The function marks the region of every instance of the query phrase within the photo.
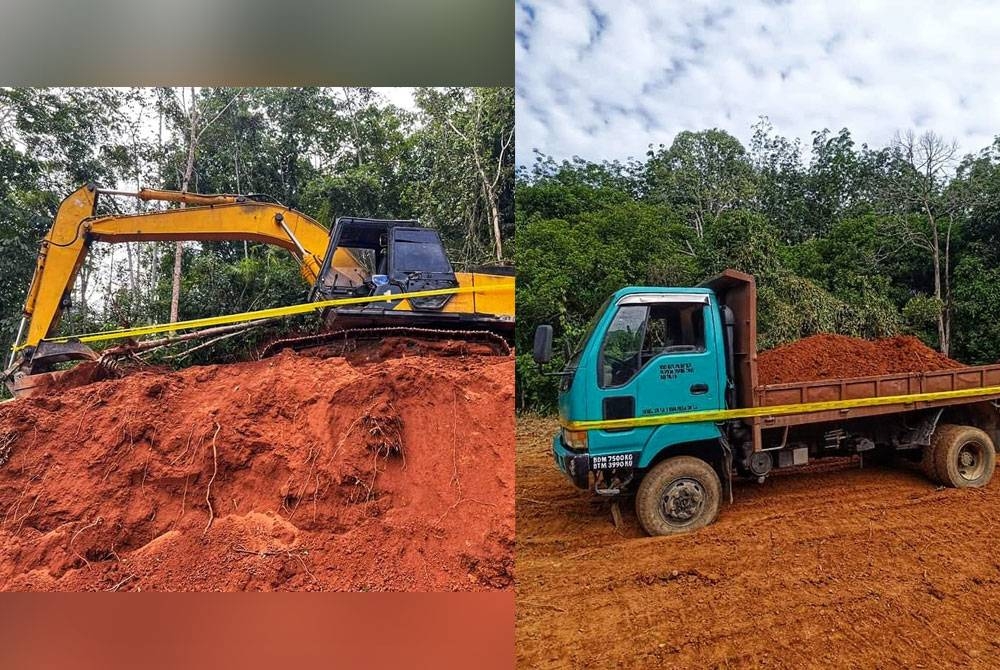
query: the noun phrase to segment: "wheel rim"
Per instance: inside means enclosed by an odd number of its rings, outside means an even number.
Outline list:
[[[660,508],[661,515],[667,523],[676,526],[682,526],[689,525],[699,517],[704,506],[705,500],[705,491],[700,482],[691,478],[682,478],[673,481],[665,488],[661,497]]]
[[[986,450],[986,445],[978,441],[973,440],[965,443],[959,449],[957,455],[957,470],[959,475],[966,481],[974,481],[979,479],[985,472],[987,465]]]

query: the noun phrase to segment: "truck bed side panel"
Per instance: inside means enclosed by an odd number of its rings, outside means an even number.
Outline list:
[[[990,387],[1000,387],[1000,364],[952,369],[922,373],[912,373],[782,384],[756,387],[754,406],[764,407],[917,394]],[[761,426],[765,428],[799,425],[894,413],[941,406],[973,403],[1000,398],[1000,392],[977,397],[944,399],[868,407],[861,407],[761,418]]]

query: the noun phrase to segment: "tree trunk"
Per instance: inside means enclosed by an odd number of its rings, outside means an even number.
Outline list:
[[[114,269],[115,245],[110,245],[109,253],[108,274],[108,281],[105,299],[105,311],[107,311],[112,300],[114,285]]]
[[[470,147],[476,167],[482,182],[483,193],[487,203],[494,244],[495,257],[499,263],[502,259],[502,245],[500,223],[500,217],[496,194],[486,173],[476,147],[474,145]]]
[[[133,263],[133,254],[132,243],[125,242],[128,259],[131,294],[130,305],[139,302],[139,276],[142,264],[142,242],[136,243],[135,248],[135,263]],[[142,114],[144,110],[144,105],[142,105],[132,130],[134,169],[135,182],[137,192],[142,188],[142,165],[139,147],[139,134],[138,125],[142,123]],[[136,205],[139,213],[145,212],[143,201],[139,200]]]
[[[187,192],[193,172],[194,161],[197,143],[197,105],[193,86],[190,90],[191,100],[191,107],[189,115],[190,127],[187,161],[181,188],[182,192]],[[176,323],[179,318],[179,306],[182,265],[183,242],[177,241],[175,248],[175,255],[173,271],[170,316],[170,323]],[[180,208],[185,208],[186,203],[180,203]]]
[[[500,215],[496,195],[487,178],[486,173],[480,170],[480,174],[482,178],[482,189],[484,198],[486,201],[491,232],[494,244],[494,253],[495,257],[498,262],[502,261],[502,247],[500,221]]]
[[[500,262],[503,256],[499,208],[495,185],[499,180],[504,150],[506,149],[507,143],[503,143],[503,147],[498,165],[496,178],[491,182],[479,152],[478,141],[459,130],[450,118],[445,121],[453,132],[463,140],[468,147],[482,184],[483,194],[488,207],[496,260]],[[481,108],[477,102],[476,115],[473,131],[478,133],[481,117]]]
[[[176,323],[179,319],[179,302],[182,267],[182,258],[183,246],[181,242],[175,242],[175,254],[172,277],[172,288],[170,312],[170,323]]]
[[[502,246],[501,237],[500,214],[495,194],[491,194],[490,201],[490,211],[494,238],[495,242],[496,260],[502,262]]]
[[[943,275],[944,285],[944,325],[943,329],[945,338],[945,346],[942,352],[950,356],[950,342],[952,306],[950,276],[950,243],[953,221],[953,217],[950,213],[948,227],[946,232],[944,258],[944,271]]]
[[[149,281],[147,287],[147,304],[151,306],[154,302],[155,290],[158,285],[160,249],[158,243],[154,242],[150,244],[150,270]]]
[[[86,297],[90,274],[90,263],[85,261],[81,268],[79,285],[80,289],[80,298],[79,303],[80,313],[83,318],[86,318],[87,308],[87,304]]]
[[[132,300],[135,297],[137,288],[136,267],[133,257],[133,251],[131,243],[127,242],[124,244],[126,252],[128,272],[129,276],[129,287],[132,292]]]
[[[934,276],[934,295],[940,307],[937,314],[937,329],[939,341],[939,349],[943,354],[948,355],[948,339],[945,327],[945,304],[942,283],[940,238],[936,221],[928,204],[925,201],[925,207],[932,234],[932,256]]]
[[[154,242],[150,245],[152,250],[150,279],[147,289],[147,304],[152,306],[157,293],[160,267],[159,263],[161,247],[158,243]],[[157,93],[158,127],[158,149],[156,161],[157,165],[157,187],[162,188],[163,184],[162,168],[163,166],[163,114],[162,93]]]

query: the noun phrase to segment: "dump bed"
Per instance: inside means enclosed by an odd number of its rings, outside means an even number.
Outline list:
[[[734,407],[772,407],[816,403],[859,400],[994,387],[1000,387],[1000,365],[966,367],[927,372],[902,373],[876,376],[765,385],[758,385],[757,364],[757,311],[755,281],[751,275],[732,270],[727,270],[702,284],[714,291],[721,305],[732,311],[733,330],[731,334],[733,355]],[[926,399],[913,402],[904,402],[814,411],[806,411],[745,419],[753,428],[753,444],[761,446],[761,429],[791,426],[902,412],[935,407],[1000,399],[1000,392],[969,397]]]

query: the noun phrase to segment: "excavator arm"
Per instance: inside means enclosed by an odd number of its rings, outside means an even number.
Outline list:
[[[173,241],[208,241],[213,240],[262,242],[288,249],[300,263],[303,276],[311,284],[317,280],[329,241],[329,232],[320,224],[306,215],[277,204],[253,200],[243,196],[221,195],[203,195],[144,189],[138,193],[106,192],[89,184],[77,190],[62,202],[50,231],[43,240],[23,311],[22,327],[15,344],[34,349],[56,329],[63,306],[92,242]],[[130,215],[95,216],[98,198],[101,193],[116,195],[131,195],[141,199],[184,203],[184,208]],[[356,266],[359,274],[365,270],[346,250],[338,250],[337,265],[342,268]]]

